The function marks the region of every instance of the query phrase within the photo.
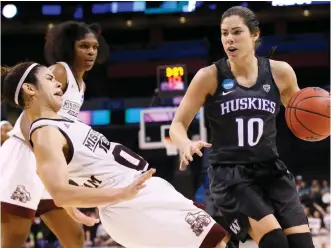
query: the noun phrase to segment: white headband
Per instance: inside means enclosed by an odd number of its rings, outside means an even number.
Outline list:
[[[2,126],[6,124],[10,124],[9,121],[3,120],[4,121],[0,121],[0,130]]]
[[[21,88],[26,78],[30,72],[35,66],[40,65],[37,63],[33,63],[35,64],[30,65],[24,73],[21,78],[17,86],[15,93],[14,100],[17,105],[19,105],[18,100],[18,96]]]

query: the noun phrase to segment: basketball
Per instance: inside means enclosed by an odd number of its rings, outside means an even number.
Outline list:
[[[287,124],[290,129],[294,135],[300,139],[307,141],[313,142],[322,140],[326,138],[330,135],[330,93],[323,89],[316,87],[307,87],[295,93],[291,98],[286,109],[285,115]]]

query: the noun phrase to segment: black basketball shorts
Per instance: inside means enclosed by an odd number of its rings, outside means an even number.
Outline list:
[[[210,191],[217,207],[225,219],[230,230],[235,235],[244,243],[247,239],[249,224],[248,217],[258,221],[270,214],[274,214],[282,228],[286,229],[290,227],[307,224],[307,219],[297,193],[296,187],[293,175],[289,172],[283,162],[278,159],[261,163],[245,165],[211,165],[208,171],[210,182]]]

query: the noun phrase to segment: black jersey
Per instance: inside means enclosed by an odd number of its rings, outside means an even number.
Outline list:
[[[227,63],[226,57],[214,63],[217,68],[218,74],[218,84],[217,89],[214,95],[207,98],[205,105],[205,110],[210,129],[212,148],[209,157],[210,164],[244,164],[261,162],[276,158],[278,155],[276,144],[276,116],[279,111],[280,105],[280,94],[272,76],[269,59],[258,57],[258,77],[255,85],[249,88],[239,85],[236,81]]]

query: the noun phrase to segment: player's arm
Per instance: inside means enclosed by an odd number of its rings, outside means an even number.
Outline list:
[[[187,135],[187,131],[190,124],[197,113],[203,105],[208,95],[209,94],[213,95],[217,85],[217,74],[216,67],[213,65],[205,68],[200,69],[196,74],[192,80],[177,110],[174,118],[171,124],[170,131],[170,136],[172,140],[178,148],[182,148],[187,142],[190,142]]]
[[[280,61],[270,60],[271,69],[273,76],[273,77],[278,88],[280,93],[282,103],[286,107],[290,99],[293,94],[300,90],[298,86],[296,75],[292,67],[287,63],[283,61]]]
[[[62,84],[61,88],[64,93],[67,87],[67,74],[65,69],[63,65],[58,63],[49,67],[50,70],[53,74],[56,80]]]
[[[57,206],[64,207],[94,207],[100,205],[112,204],[125,199],[125,188],[114,189],[106,188],[97,189],[73,186],[68,184],[69,180],[66,161],[62,148],[67,145],[67,141],[65,138],[57,128],[49,126],[45,126],[36,130],[32,135],[33,147],[37,163],[37,172],[43,183],[53,198]]]

